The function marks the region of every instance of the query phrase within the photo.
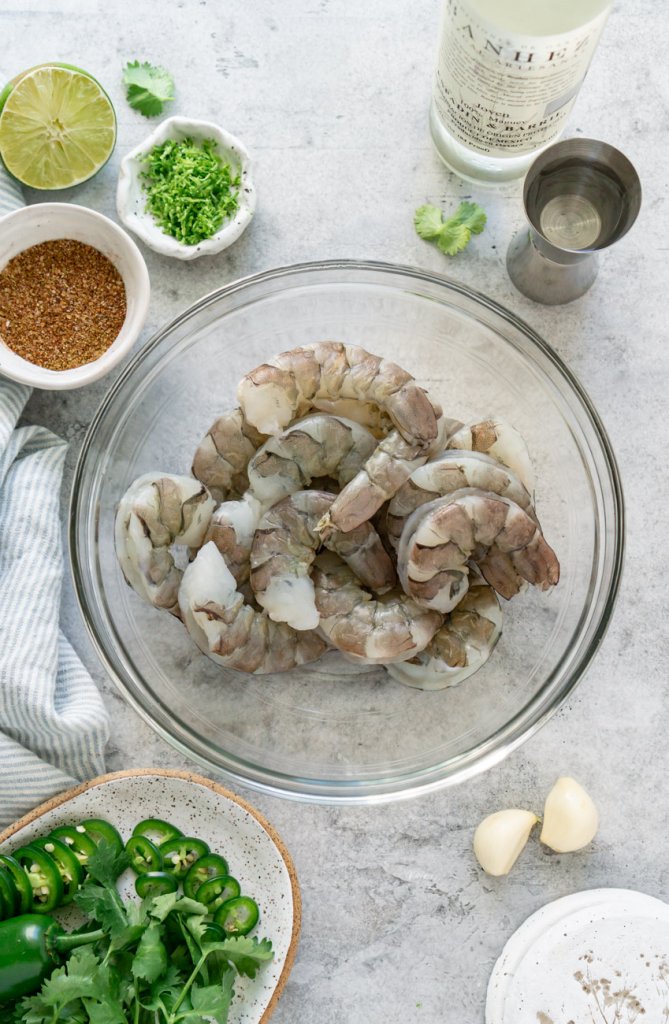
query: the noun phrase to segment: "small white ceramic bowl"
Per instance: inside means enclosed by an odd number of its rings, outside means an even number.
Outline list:
[[[175,117],[171,117],[162,122],[153,133],[127,155],[121,162],[117,193],[117,212],[123,224],[152,249],[161,254],[184,260],[191,260],[200,256],[215,254],[225,249],[238,239],[252,219],[256,205],[256,192],[251,177],[251,161],[247,150],[238,139],[211,122]],[[239,206],[234,218],[227,220],[216,234],[195,245],[185,245],[164,232],[145,209],[146,199],[140,178],[143,169],[142,158],[154,147],[171,139],[182,140],[189,137],[197,141],[212,139],[216,142],[218,155],[240,174]]]
[[[125,231],[108,218],[87,208],[67,203],[42,203],[23,207],[0,219],[0,271],[16,255],[30,247],[50,240],[67,238],[91,245],[108,257],[120,274],[125,286],[127,306],[126,317],[120,332],[112,344],[97,360],[69,370],[54,371],[29,362],[10,349],[0,338],[0,375],[45,390],[64,390],[76,388],[97,380],[106,374],[128,354],[141,331],[147,314],[150,294],[149,276],[144,260],[137,246]]]

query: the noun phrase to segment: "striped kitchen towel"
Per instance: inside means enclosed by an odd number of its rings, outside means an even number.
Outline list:
[[[43,426],[16,426],[31,389],[0,377],[0,827],[9,823],[40,802],[70,786],[104,771],[104,749],[108,736],[108,718],[96,686],[59,627],[63,558],[59,502],[67,444]],[[19,188],[0,167],[0,214],[8,213],[23,203]]]

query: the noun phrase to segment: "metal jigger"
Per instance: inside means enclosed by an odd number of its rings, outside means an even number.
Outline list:
[[[512,240],[507,253],[507,270],[514,285],[527,297],[537,302],[550,305],[564,304],[581,296],[592,286],[598,271],[598,252],[623,237],[634,223],[641,205],[641,185],[634,167],[620,151],[605,143],[588,139],[570,139],[549,147],[531,165],[524,182],[523,201],[530,227],[522,230]]]

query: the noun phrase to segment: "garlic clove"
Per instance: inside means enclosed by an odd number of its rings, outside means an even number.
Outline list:
[[[543,825],[539,840],[557,853],[565,853],[577,851],[590,843],[596,834],[599,822],[597,810],[590,796],[577,781],[569,777],[560,777],[548,796],[545,803]]]
[[[494,876],[506,875],[510,871],[526,844],[532,829],[539,819],[534,813],[519,809],[507,809],[492,814],[485,818],[476,829],[473,842],[474,853],[480,865],[487,874]]]

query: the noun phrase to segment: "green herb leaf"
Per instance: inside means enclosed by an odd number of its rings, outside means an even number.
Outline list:
[[[180,971],[171,962],[164,974],[151,984],[148,995],[142,997],[141,1005],[147,1009],[158,1010],[161,1004],[170,1005],[174,1003],[183,989],[185,980]]]
[[[258,940],[257,938],[248,936],[236,936],[221,942],[205,943],[202,947],[203,953],[207,955],[214,952],[221,952],[228,962],[234,966],[239,974],[254,978],[259,967],[264,963],[273,959],[274,955],[271,941],[267,939]]]
[[[118,878],[129,865],[129,856],[124,850],[117,854],[114,848],[110,843],[101,841],[94,852],[89,856],[87,864],[87,871],[89,876],[104,886],[114,887]]]
[[[114,938],[124,933],[128,926],[128,919],[119,896],[116,892],[89,879],[83,885],[75,895],[74,901],[82,912],[95,920]]]
[[[64,1017],[62,1011],[71,1003],[75,1003],[84,998],[94,998],[105,989],[104,978],[100,978],[100,970],[97,958],[90,948],[86,947],[72,952],[66,965],[56,969],[44,983],[39,994],[23,1001],[25,1024],[41,1024],[45,1022],[78,1019],[71,1014]],[[76,1014],[77,1006],[72,1010]]]
[[[206,906],[188,897],[181,896],[177,893],[167,893],[153,898],[148,907],[148,914],[162,923],[172,911],[178,912],[187,915],[207,916],[208,910]]]
[[[429,204],[419,207],[415,212],[414,219],[414,223],[416,231],[420,237],[427,240],[435,238],[440,234],[443,224],[442,212],[438,207]]]
[[[234,973],[230,970],[220,985],[212,985],[201,987],[194,987],[191,991],[191,1000],[193,1009],[203,1018],[213,1018],[219,1024],[226,1024],[228,1017],[228,1012],[233,992]]]
[[[449,223],[455,223],[463,225],[469,229],[472,234],[478,234],[482,232],[487,222],[487,216],[481,207],[477,203],[466,201],[462,201],[453,217],[449,219]]]
[[[487,218],[482,208],[472,201],[462,201],[455,214],[446,220],[442,220],[442,212],[436,207],[428,204],[418,208],[414,216],[414,222],[417,233],[424,239],[435,241],[440,250],[450,256],[454,256],[465,248],[469,242],[472,234],[478,234],[483,231]]]
[[[471,231],[465,226],[449,221],[445,223],[437,241],[437,245],[440,250],[450,256],[454,256],[466,247],[471,237]]]
[[[171,76],[164,68],[154,66],[147,62],[134,61],[127,64],[123,72],[123,82],[127,89],[126,98],[131,107],[137,110],[146,117],[156,116],[162,113],[164,104],[174,99],[174,82]]]
[[[132,973],[135,978],[143,979],[150,983],[155,981],[166,971],[168,964],[167,952],[161,938],[162,930],[158,922],[149,926],[143,933],[138,946],[132,966]]]
[[[127,1024],[127,1017],[121,1004],[110,995],[105,995],[100,1001],[84,1000],[84,1006],[85,1006],[90,1024]]]

